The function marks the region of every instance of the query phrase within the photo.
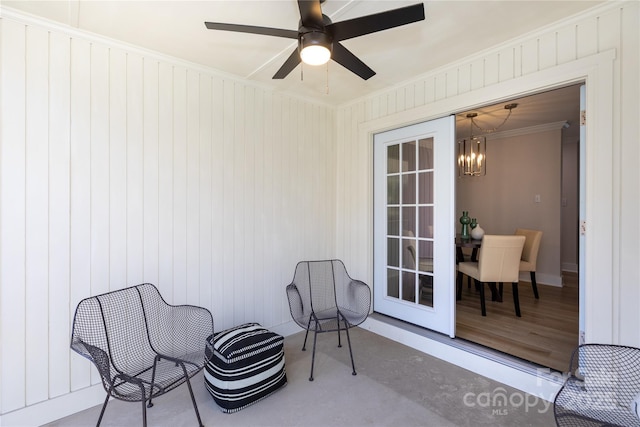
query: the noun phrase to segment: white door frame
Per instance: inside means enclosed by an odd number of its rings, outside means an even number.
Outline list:
[[[614,325],[613,310],[613,261],[610,255],[613,250],[613,195],[610,190],[613,186],[613,94],[615,49],[611,49],[564,64],[458,95],[431,102],[425,105],[360,124],[358,128],[358,141],[367,144],[371,167],[369,181],[369,223],[373,226],[373,134],[387,130],[430,120],[457,112],[582,82],[586,83],[586,110],[590,112],[586,128],[585,215],[587,230],[585,237],[585,298],[584,317],[585,338],[587,342],[612,342]],[[369,273],[373,278],[373,247],[371,239],[369,246]]]

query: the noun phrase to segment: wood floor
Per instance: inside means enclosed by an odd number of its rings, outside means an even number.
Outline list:
[[[457,301],[456,326],[456,336],[562,372],[567,371],[571,353],[578,344],[579,339],[578,308],[578,276],[574,273],[563,273],[564,287],[557,287],[538,284],[540,300],[535,300],[530,282],[520,282],[518,286],[522,318],[515,317],[511,285],[505,284],[504,289],[503,302],[493,302],[487,285],[485,285],[487,310],[487,317],[481,316],[479,293],[473,284],[469,290],[465,275],[461,301]]]

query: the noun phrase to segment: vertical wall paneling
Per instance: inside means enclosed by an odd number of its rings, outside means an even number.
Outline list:
[[[497,70],[498,76],[498,81],[506,81],[511,79],[515,77],[515,63],[514,65],[515,57],[515,50],[513,47],[509,47],[503,49],[499,51],[498,56],[499,65]]]
[[[451,69],[446,73],[445,84],[446,82],[445,93],[445,97],[451,97],[457,95],[459,92],[459,87],[458,82],[459,82],[457,69]]]
[[[397,112],[404,111],[407,107],[406,90],[407,90],[405,86],[402,86],[396,90],[396,110]]]
[[[258,321],[268,327],[291,322],[284,290],[302,253],[309,258],[332,254],[336,238],[326,231],[335,227],[335,150],[332,109],[211,74],[192,65],[156,57],[114,43],[37,25],[30,25],[0,20],[0,64],[2,123],[0,146],[0,229],[1,327],[2,340],[0,402],[2,422],[37,413],[57,419],[84,405],[95,405],[100,379],[93,365],[69,350],[70,328],[77,303],[83,298],[142,282],[155,283],[168,302],[204,305],[212,310],[217,330],[247,321]],[[40,411],[38,405],[53,397],[68,398],[78,405],[56,405],[54,411]]]
[[[557,65],[557,36],[555,32],[551,32],[541,36],[538,43],[540,59],[539,64],[540,69],[546,69]]]
[[[2,137],[0,141],[0,175],[1,195],[0,212],[0,240],[2,247],[0,254],[0,284],[2,285],[0,303],[2,319],[0,323],[2,342],[0,365],[1,409],[3,413],[18,409],[25,405],[26,385],[25,381],[26,355],[25,343],[26,339],[25,318],[27,310],[25,303],[25,270],[26,188],[25,184],[26,166],[25,126],[26,122],[25,112],[26,108],[25,27],[3,18],[1,30],[4,36],[0,38],[2,59],[2,90],[0,94],[2,101]]]
[[[640,199],[636,197],[624,197],[630,192],[636,191],[637,185],[640,181],[640,172],[637,167],[637,162],[640,158],[640,145],[635,142],[621,146],[619,176],[622,181],[622,187],[627,191],[621,192],[620,225],[623,229],[619,249],[619,259],[620,283],[627,284],[632,284],[640,282],[640,270],[637,266],[637,252],[627,250],[636,246],[632,243],[639,238],[640,230],[637,226],[627,226],[637,223],[637,219],[640,215]],[[620,20],[621,28],[615,35],[622,40],[622,34],[635,33],[635,38],[627,42],[628,37],[624,37],[624,42],[620,51],[620,58],[633,64],[632,67],[621,69],[622,91],[629,94],[640,94],[640,81],[636,78],[640,67],[640,10],[637,14],[625,13],[621,10],[614,10],[601,18],[601,25],[607,29],[609,25],[613,25],[614,19]],[[625,286],[622,290],[620,297],[620,312],[625,314],[624,320],[620,326],[620,342],[640,342],[640,332],[633,326],[640,324],[640,312],[636,309],[640,304],[640,286]],[[634,101],[625,104],[620,113],[620,119],[622,123],[637,123],[637,119],[640,115],[640,107],[636,96]],[[637,138],[633,128],[621,128],[620,141],[632,141]],[[616,43],[613,37],[609,36],[606,47]],[[636,124],[635,131],[640,133],[640,125]],[[626,266],[636,266],[634,269]]]
[[[198,167],[200,172],[198,177],[199,181],[199,209],[198,214],[199,230],[196,236],[198,248],[198,272],[199,294],[198,299],[200,304],[211,310],[212,286],[215,286],[212,273],[212,177],[212,145],[213,131],[212,108],[213,101],[212,94],[212,77],[200,73],[199,77],[198,136]]]
[[[624,19],[630,19],[631,14],[623,14],[621,9],[614,8],[600,15],[598,19],[598,26],[599,32],[597,46],[598,53],[618,46],[622,46],[621,53],[625,51],[630,52],[631,58],[633,57],[633,48],[629,51],[626,50],[626,44],[621,44],[622,28],[624,28],[628,31],[633,31],[633,26],[631,25],[625,24]],[[610,28],[618,28],[618,31],[606,31]],[[632,48],[634,47],[634,43],[629,43]],[[637,49],[635,55],[639,56]]]
[[[143,59],[143,157],[142,161],[143,179],[143,248],[143,281],[152,283],[158,287],[159,279],[159,151],[159,64],[157,60]]]
[[[540,52],[539,39],[535,38],[528,40],[524,41],[521,45],[521,49],[522,55],[521,59],[522,69],[521,71],[523,75],[530,74],[540,70]]]
[[[126,99],[127,91],[126,71],[127,67],[127,53],[119,49],[111,48],[109,54],[109,149],[110,169],[109,176],[110,180],[109,197],[110,229],[109,255],[110,265],[110,290],[119,289],[127,286],[127,239],[127,134],[126,130],[127,116],[127,103]]]
[[[26,312],[26,358],[27,406],[46,399],[48,395],[48,365],[41,362],[41,351],[48,352],[47,320],[48,316],[48,242],[49,235],[48,224],[48,178],[49,174],[48,155],[49,149],[48,142],[48,97],[49,93],[48,82],[49,57],[48,32],[36,27],[27,27],[26,42],[26,117],[26,276],[26,303],[28,308]]]
[[[445,99],[447,95],[447,73],[441,73],[435,76],[435,85],[434,96],[435,100]],[[482,85],[484,80],[483,79],[483,74],[482,72],[483,68],[481,65],[478,69],[478,75],[479,84]]]
[[[457,68],[457,86],[459,94],[465,93],[471,90],[470,84],[471,80],[471,66],[467,64]]]
[[[436,91],[435,86],[436,82],[435,77],[433,77],[425,79],[424,91],[425,91],[424,99],[425,97],[425,104],[427,104],[433,102],[436,98]]]
[[[78,302],[91,294],[91,283],[92,261],[90,252],[86,249],[90,247],[92,222],[91,213],[91,184],[92,180],[91,161],[91,127],[91,45],[85,41],[71,38],[70,109],[71,114],[70,131],[70,249],[70,304],[68,308],[70,319]],[[71,356],[71,389],[86,387],[91,374],[94,382],[98,381],[98,377],[86,360],[75,354]]]
[[[224,222],[225,218],[224,185],[225,172],[225,150],[226,138],[224,130],[225,123],[224,110],[225,103],[224,82],[221,78],[213,77],[211,93],[212,105],[212,114],[211,119],[212,125],[210,166],[211,170],[211,224],[212,230],[211,257],[212,280],[211,289],[212,295],[211,307],[214,318],[216,330],[220,330],[220,327],[224,325],[225,302],[224,297],[226,293],[225,288],[226,279],[224,266],[225,262],[225,246],[224,242],[226,226]]]
[[[266,126],[270,131],[271,139],[264,160],[268,178],[270,200],[270,206],[265,210],[268,224],[275,224],[280,223],[280,204],[282,197],[282,187],[280,183],[283,167],[281,154],[282,136],[282,99],[280,95],[274,93],[271,97],[271,102],[266,105],[267,112],[266,121]],[[265,262],[270,273],[271,280],[285,284],[290,283],[294,267],[286,264],[279,269],[274,267],[278,256],[283,249],[282,240],[278,238],[275,227],[268,227],[264,248],[271,248],[265,251]],[[265,307],[276,307],[274,292],[267,292],[264,301]],[[267,314],[266,321],[272,324],[276,322],[280,314],[280,310],[270,310]]]
[[[48,324],[49,344],[49,397],[55,397],[68,393],[70,386],[69,361],[70,357],[69,346],[70,328],[69,317],[71,313],[69,288],[70,276],[70,218],[69,213],[70,197],[70,42],[68,38],[52,32],[49,41],[50,56],[49,89],[49,201],[49,245],[48,249],[49,267],[49,320]]]
[[[82,156],[72,155],[71,164],[71,270],[70,309],[72,313],[80,300],[89,296],[106,292],[110,289],[110,189],[110,95],[109,68],[110,49],[104,45],[87,43],[78,37],[71,40],[72,62],[71,76],[72,84],[71,107],[72,141],[72,151],[85,147],[89,151]],[[100,377],[89,362],[73,352],[71,356],[71,390],[82,389],[89,384],[100,384]],[[88,125],[89,130],[73,130]]]
[[[251,295],[253,299],[253,308],[252,312],[255,320],[262,324],[267,324],[264,317],[265,310],[264,301],[268,280],[268,272],[265,265],[265,259],[266,251],[260,249],[265,247],[265,213],[264,209],[266,200],[267,189],[265,185],[265,163],[264,159],[265,155],[265,98],[263,90],[256,89],[253,101],[255,117],[252,137],[253,153],[252,166],[254,185],[253,205],[255,208],[252,214],[254,229],[251,238],[244,236],[251,248],[252,272],[251,284],[253,283]]]
[[[563,64],[575,60],[577,55],[576,46],[577,45],[576,38],[577,27],[574,25],[561,28],[555,31],[557,52],[556,52],[558,64]]]
[[[72,304],[77,303],[81,298],[106,292],[110,289],[110,211],[109,204],[111,160],[110,156],[109,61],[109,48],[99,44],[81,45],[86,46],[84,51],[80,50],[80,42],[73,41],[72,48],[78,58],[74,63],[87,58],[87,48],[90,61],[89,72],[90,86],[84,93],[90,94],[89,112],[90,136],[89,143],[91,155],[90,166],[91,173],[90,188],[90,221],[91,225],[90,236],[90,263],[91,269],[89,282],[79,283],[78,293],[72,290]],[[72,78],[86,76],[87,69],[78,67],[72,74]],[[79,92],[77,96],[82,96],[82,88],[77,88]],[[77,117],[72,110],[72,121]]]
[[[247,178],[245,126],[244,128],[247,112],[245,102],[245,86],[239,83],[233,84],[234,108],[232,161],[234,166],[232,184],[236,188],[233,192],[234,210],[228,224],[233,230],[233,259],[230,265],[233,270],[234,279],[233,296],[234,324],[243,323],[247,316],[244,309],[245,299],[245,292],[247,288],[245,267],[247,260],[247,255],[243,237],[245,232],[247,211],[246,213],[248,184]]]
[[[255,178],[255,135],[256,131],[255,96],[255,88],[245,88],[243,105],[245,106],[245,111],[243,123],[245,148],[244,159],[237,161],[244,165],[244,177],[246,181],[245,202],[240,225],[242,229],[243,247],[243,255],[239,259],[240,263],[239,268],[245,274],[242,280],[244,289],[243,294],[244,298],[243,307],[245,311],[244,321],[255,319],[255,293],[251,290],[256,284],[256,278],[254,277],[255,267],[254,261],[256,257],[254,240],[256,239],[256,219],[259,209],[255,203],[255,194],[259,184]]]
[[[173,181],[174,185],[173,198],[173,249],[172,260],[174,265],[173,269],[172,304],[186,304],[187,275],[187,151],[187,69],[175,66],[173,78],[173,124]]]
[[[500,75],[499,71],[500,67],[500,57],[499,53],[488,54],[485,59],[484,64],[484,82],[485,86],[492,85],[500,82]]]
[[[225,302],[222,307],[223,328],[231,326],[235,320],[233,316],[235,304],[234,287],[235,280],[233,264],[236,243],[233,225],[236,211],[234,185],[234,127],[235,95],[233,82],[224,80],[221,96],[223,101],[224,108],[222,128],[223,142],[220,156],[224,159],[222,165],[223,175],[222,179],[223,187],[222,197],[219,201],[223,207],[221,242],[221,256],[223,260],[222,269],[222,280],[221,285],[223,289],[221,300]]]
[[[272,174],[271,164],[272,142],[270,138],[272,134],[271,97],[269,92],[260,89],[257,93],[256,99],[257,117],[261,118],[257,123],[256,138],[255,167],[256,181],[260,183],[260,189],[256,192],[255,203],[258,208],[256,212],[257,222],[255,240],[262,250],[254,251],[256,279],[257,284],[255,313],[258,320],[261,324],[269,324],[267,314],[270,310],[266,307],[266,301],[270,292],[267,287],[275,269],[269,262],[269,249],[268,232],[271,222],[269,212],[266,208],[270,199],[269,195],[272,194],[271,178]]]
[[[172,66],[164,63],[159,63],[159,79],[158,136],[158,165],[159,171],[158,186],[159,190],[158,199],[158,287],[162,295],[169,300],[173,300],[173,272],[174,268],[173,257],[174,216],[173,207],[174,182],[173,147],[173,109],[174,101],[173,76],[174,70]]]
[[[576,40],[577,42],[577,57],[579,58],[594,54],[598,52],[598,42],[600,34],[599,27],[599,17],[593,17],[580,23],[577,28]]]
[[[474,61],[469,64],[470,68],[470,86],[471,90],[476,90],[481,88],[485,86],[484,65],[484,61],[482,58]],[[433,99],[436,100],[444,97],[440,94]]]
[[[126,59],[126,178],[126,279],[121,287],[139,284],[144,281],[143,271],[144,261],[143,245],[144,231],[144,144],[144,102],[143,59],[138,55],[128,53]]]
[[[201,124],[199,111],[200,105],[199,95],[200,91],[200,74],[194,71],[187,71],[186,136],[186,255],[186,271],[185,279],[186,289],[185,302],[196,305],[199,303],[200,276],[199,231],[201,227],[199,202],[200,192],[200,139],[199,128]]]

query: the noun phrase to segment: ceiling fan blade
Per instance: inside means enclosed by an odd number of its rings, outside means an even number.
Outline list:
[[[323,21],[322,11],[321,9],[320,0],[298,0],[298,5],[300,13],[301,20],[302,26],[309,28],[316,28],[320,29],[324,28]]]
[[[346,48],[338,42],[333,42],[333,49],[331,57],[332,59],[362,78],[362,79],[367,80],[376,74],[372,69],[365,64]]]
[[[298,38],[298,31],[265,27],[223,23],[205,22],[206,28],[213,30],[219,30],[239,32],[257,34],[296,39]]]
[[[299,53],[297,46],[296,48],[291,54],[281,67],[272,78],[275,79],[284,79],[301,61]]]
[[[333,37],[333,41],[340,41],[392,28],[415,22],[425,19],[424,8],[423,2],[418,4],[370,15],[339,22],[327,25],[326,29]]]

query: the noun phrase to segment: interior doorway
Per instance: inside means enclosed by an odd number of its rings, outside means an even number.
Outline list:
[[[519,287],[522,318],[515,317],[509,286],[505,286],[504,303],[487,301],[487,317],[480,315],[479,293],[464,279],[462,300],[456,303],[456,337],[560,371],[565,370],[572,351],[579,342],[579,261],[578,222],[580,168],[580,84],[462,112],[457,115],[456,139],[470,137],[468,113],[473,112],[480,126],[472,130],[487,137],[486,150],[486,175],[456,178],[456,211],[458,218],[464,209],[490,234],[512,234],[516,228],[541,229],[543,234],[536,275],[541,299],[534,299],[528,275],[522,274]],[[518,104],[507,121],[503,123],[507,113],[505,105]]]

